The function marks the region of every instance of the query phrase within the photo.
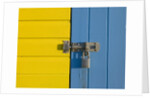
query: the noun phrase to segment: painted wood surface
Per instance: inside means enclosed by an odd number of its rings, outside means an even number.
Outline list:
[[[108,19],[107,21],[108,13],[108,8],[90,8],[90,20],[89,20],[90,22],[89,31],[90,29],[89,34],[89,41],[92,42],[99,42],[100,44],[100,50],[97,52],[91,52],[90,54],[91,62],[90,64],[91,66],[89,70],[89,88],[106,88],[107,86],[107,39],[108,41],[107,37],[108,33],[107,35],[107,27]]]
[[[121,89],[125,88],[125,53],[126,19],[126,7],[115,7],[117,8],[109,7],[110,8],[104,7],[106,8],[72,8],[72,12],[70,8],[59,9],[61,8],[52,9],[54,8],[38,8],[40,9],[26,8],[20,9],[19,15],[18,48],[17,71],[17,87],[45,88],[107,88],[115,88]],[[85,68],[81,68],[81,52],[71,52],[71,55],[62,53],[62,40],[70,40],[71,35],[71,42],[99,42],[101,47],[99,52],[90,52],[91,61],[91,65],[90,69]],[[42,13],[41,17],[38,13]],[[69,23],[71,19],[71,24]],[[71,29],[71,34],[69,33]],[[71,56],[71,61],[69,60]]]
[[[87,8],[72,8],[72,20],[71,37],[71,42],[88,42],[88,30],[89,32],[88,28],[89,24],[88,18],[89,20],[89,9]],[[87,88],[88,84],[88,69],[84,68],[81,68],[81,59],[82,53],[80,52],[72,52],[71,55],[71,83],[70,87],[73,88]]]
[[[69,84],[68,86],[69,83],[68,78],[69,80],[69,75],[67,74],[18,74],[17,77],[17,83],[16,87],[23,88],[69,88]]]
[[[16,87],[23,88],[69,88],[70,62],[70,54],[64,54],[62,50],[63,40],[70,40],[70,19],[71,9],[69,8],[20,8],[19,11],[19,22],[18,39],[17,70],[17,74]]]
[[[71,9],[69,8],[20,8],[19,11],[19,20],[47,20],[45,21],[50,20],[55,21],[62,20],[67,21],[65,20],[70,20],[70,17],[71,13],[70,15]]]
[[[92,52],[90,53],[91,61],[91,66],[89,69],[85,69],[81,68],[81,57],[81,53],[71,53],[71,88],[109,88],[116,88],[123,89],[125,86],[125,44],[126,16],[126,8],[122,7],[122,8],[117,7],[115,8],[109,8],[105,7],[107,8],[78,8],[79,9],[73,8],[72,11],[72,34],[71,38],[72,38],[71,42],[99,42],[101,47],[99,52]],[[80,58],[76,58],[76,57],[80,57]]]
[[[45,39],[37,38],[24,38],[22,39],[18,39],[18,56],[55,56],[53,57],[58,56],[65,56],[69,57],[69,54],[64,54],[62,50],[63,40],[68,40],[70,39],[58,38],[45,38],[47,39],[43,38]]]
[[[44,20],[38,21],[34,21],[30,20],[32,21],[19,21],[19,33],[18,37],[21,38],[27,38],[25,37],[31,38],[35,38],[33,37],[40,38],[70,38],[70,20],[64,21],[48,21],[50,20],[46,21]]]
[[[125,57],[126,35],[126,8],[124,7],[120,8],[109,8],[109,31],[108,42],[109,40],[108,47],[109,47],[108,54],[108,88],[125,88]]]
[[[17,60],[17,73],[20,74],[30,74],[28,73],[33,74],[68,74],[70,73],[68,69],[69,67],[70,69],[70,58],[68,57],[62,57],[64,58],[60,57],[34,57],[30,56],[32,57],[18,57]],[[56,61],[57,59],[57,63]]]

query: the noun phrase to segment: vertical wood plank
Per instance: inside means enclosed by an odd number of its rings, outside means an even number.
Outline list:
[[[71,41],[74,42],[87,42],[88,40],[88,26],[89,20],[88,22],[89,16],[89,9],[87,8],[72,8],[72,28]],[[89,70],[81,68],[81,57],[82,53],[80,52],[72,52],[71,55],[71,88],[83,88],[88,86],[88,76],[87,71]]]
[[[118,8],[109,8],[109,31],[108,42],[109,40],[108,47],[108,78],[108,88],[125,88],[125,47],[126,25],[126,8],[120,8],[116,7]]]
[[[91,60],[91,64],[90,64],[91,66],[89,70],[89,88],[106,88],[107,86],[107,12],[108,8],[91,8],[90,11],[90,27],[89,38],[90,42],[99,42],[100,44],[100,50],[97,52],[91,52],[90,55]]]

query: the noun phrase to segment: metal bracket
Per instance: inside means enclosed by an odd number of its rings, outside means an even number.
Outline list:
[[[68,41],[62,41],[64,42],[63,47],[63,51],[64,53],[68,53],[71,48],[72,53],[73,52],[80,52],[78,51],[85,52],[94,52],[95,50],[95,52],[99,51],[100,47],[99,43],[95,42],[89,42],[75,43],[71,43]]]
[[[63,53],[68,53],[70,49],[70,41],[63,41]]]
[[[80,52],[81,50],[82,54],[82,67],[85,68],[90,68],[90,57],[89,52],[95,52],[99,51],[100,47],[99,43],[95,42],[89,42],[75,43],[70,43],[70,41],[63,41],[63,53],[68,53],[70,49],[72,52]]]

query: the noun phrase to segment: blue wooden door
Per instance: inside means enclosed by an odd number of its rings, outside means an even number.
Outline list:
[[[74,42],[99,42],[101,47],[99,52],[92,52],[90,53],[91,63],[90,62],[91,67],[89,69],[85,68],[81,68],[81,57],[82,53],[80,52],[72,52],[71,55],[71,72],[70,87],[73,88],[117,88],[121,89],[125,88],[125,45],[126,15],[126,8],[124,7],[109,7],[111,8],[106,7],[104,8],[72,8],[72,16],[71,37],[71,41]]]

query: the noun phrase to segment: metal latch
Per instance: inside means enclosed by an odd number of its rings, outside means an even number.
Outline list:
[[[63,53],[68,53],[70,49],[72,52],[82,52],[82,68],[90,68],[90,57],[89,52],[95,52],[99,51],[100,47],[99,43],[97,42],[89,42],[75,43],[70,43],[70,41],[63,41]]]

